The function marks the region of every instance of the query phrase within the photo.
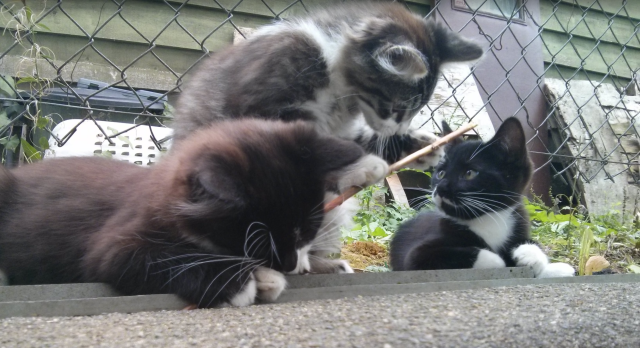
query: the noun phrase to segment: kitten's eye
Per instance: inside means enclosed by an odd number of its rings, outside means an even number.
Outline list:
[[[437,179],[441,179],[445,177],[446,172],[442,170],[437,172],[436,177]]]
[[[464,177],[465,180],[471,180],[475,178],[478,174],[478,172],[474,170],[467,170],[463,177]]]

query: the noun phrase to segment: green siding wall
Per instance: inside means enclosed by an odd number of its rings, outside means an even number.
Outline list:
[[[183,1],[167,1],[170,5],[179,10],[179,15],[175,21],[176,12],[161,0],[130,0],[124,3],[121,9],[114,3],[101,0],[64,0],[59,8],[55,8],[40,22],[51,30],[40,29],[34,38],[38,44],[52,50],[56,65],[64,67],[61,71],[64,80],[75,81],[81,77],[92,78],[112,83],[122,79],[121,74],[113,66],[125,71],[130,86],[164,90],[175,88],[176,80],[204,53],[198,42],[204,41],[203,47],[214,52],[232,43],[236,26],[252,28],[269,23],[273,20],[274,15],[261,0],[245,0],[233,9],[239,0],[218,0],[226,9],[232,9],[232,17],[227,21],[228,14],[211,0],[193,0],[181,7]],[[17,45],[0,62],[0,73],[13,76],[33,69],[32,62],[21,60],[27,48]],[[305,8],[299,3],[287,8],[293,0],[265,0],[276,14],[286,9],[281,18],[305,12]],[[27,4],[35,14],[55,6],[57,1],[47,1],[45,9],[41,0],[27,0]],[[424,15],[429,11],[429,0],[408,1],[409,6],[414,12]],[[13,44],[14,40],[8,31],[0,37],[0,54]],[[40,75],[44,77],[55,77],[58,73],[46,63],[39,62]],[[4,16],[0,16],[0,31],[14,26],[6,12]],[[328,0],[304,0],[304,4],[309,8],[326,5]],[[88,47],[78,54],[92,38],[94,47]],[[12,1],[16,9],[22,7],[21,1]],[[153,54],[147,53],[151,41],[154,45]],[[70,59],[71,63],[63,64]],[[183,28],[189,31],[192,37]]]
[[[545,66],[547,70],[545,76],[568,79],[575,75],[576,77],[598,81],[606,77],[606,81],[624,85],[630,81],[633,71],[640,69],[640,40],[638,29],[640,18],[640,1],[628,1],[621,11],[622,1],[602,0],[594,4],[594,0],[564,0],[560,1],[542,0],[540,4],[541,9],[542,37],[545,49],[544,54]]]

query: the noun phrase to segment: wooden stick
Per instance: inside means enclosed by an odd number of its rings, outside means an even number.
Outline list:
[[[470,123],[460,127],[456,130],[437,140],[432,144],[415,152],[395,163],[389,166],[389,171],[387,175],[389,175],[421,157],[426,155],[434,151],[470,130],[478,126],[476,123]],[[347,200],[363,189],[363,187],[354,186],[349,188],[340,195],[326,204],[324,208],[324,212],[327,213]]]

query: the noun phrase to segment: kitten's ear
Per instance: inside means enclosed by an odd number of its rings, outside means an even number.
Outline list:
[[[442,136],[445,136],[453,132],[453,131],[450,127],[447,122],[443,120],[442,123],[442,128],[443,132]],[[448,145],[452,146],[453,145],[457,145],[463,142],[463,141],[461,137],[457,137],[449,142]]]
[[[231,173],[228,173],[233,169],[227,168],[222,164],[210,159],[203,158],[191,171],[187,176],[188,194],[187,203],[182,206],[181,210],[183,214],[193,217],[215,217],[220,215],[227,214],[243,206],[243,202],[239,183],[236,177]]]
[[[505,120],[491,140],[486,143],[500,145],[502,149],[506,151],[509,161],[513,161],[528,160],[528,151],[526,147],[526,138],[520,121],[514,117],[510,117]]]
[[[316,139],[316,143],[314,146],[314,168],[322,173],[323,175],[340,170],[355,162],[365,154],[363,149],[353,141],[349,141],[328,136],[320,136]]]
[[[478,59],[483,56],[483,50],[481,46],[473,41],[465,38],[442,25],[438,24],[431,20],[428,23],[428,28],[433,31],[436,44],[438,48],[440,58],[442,62],[457,62],[470,61]]]
[[[382,49],[376,53],[375,58],[380,67],[392,74],[396,75],[404,79],[411,80],[418,80],[427,75],[428,71],[424,58],[421,52],[411,46],[405,45],[393,45]]]

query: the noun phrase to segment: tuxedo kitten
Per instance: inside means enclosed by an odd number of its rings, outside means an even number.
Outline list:
[[[528,155],[525,136],[520,122],[515,118],[508,118],[501,126],[493,138],[487,142],[457,140],[447,147],[444,158],[436,168],[432,183],[434,188],[433,197],[437,210],[420,214],[400,227],[390,244],[390,258],[393,271],[474,268],[494,268],[520,266],[531,266],[537,278],[574,276],[574,270],[570,265],[562,263],[549,263],[545,254],[529,237],[530,224],[528,214],[521,200],[532,176],[532,163]],[[447,124],[442,125],[450,132]]]
[[[432,143],[436,138],[433,134],[420,130],[409,130],[410,121],[431,98],[443,63],[477,60],[484,53],[481,47],[444,27],[412,13],[399,3],[359,2],[334,3],[307,16],[283,21],[263,27],[238,44],[216,53],[202,63],[186,84],[177,103],[174,139],[179,142],[196,129],[226,118],[251,117],[289,121],[304,120],[314,124],[319,131],[357,142],[369,152],[378,154],[391,163]],[[423,157],[416,164],[426,169],[436,164],[442,153],[437,151],[432,155]]]
[[[387,163],[375,156],[368,155],[355,143],[320,134],[311,126],[302,122],[285,123],[276,121],[242,120],[223,122],[214,127],[196,132],[181,144],[181,151],[168,154],[154,167],[146,168],[98,157],[54,159],[21,167],[11,171],[0,170],[0,269],[4,271],[10,285],[87,282],[106,282],[125,295],[173,293],[200,307],[211,307],[225,302],[238,306],[251,304],[257,298],[267,301],[275,300],[285,288],[286,282],[283,273],[305,273],[310,269],[308,252],[310,243],[317,235],[324,217],[323,209],[325,192],[329,189],[339,190],[354,185],[368,185],[382,179],[388,170]]]

